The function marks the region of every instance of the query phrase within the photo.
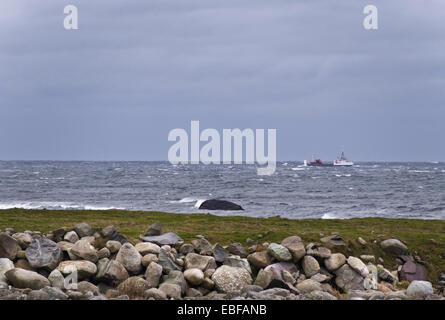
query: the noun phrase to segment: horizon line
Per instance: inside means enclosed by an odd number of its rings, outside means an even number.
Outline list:
[[[170,162],[167,160],[116,160],[117,159],[109,160],[96,160],[78,159],[76,160],[72,159],[68,160],[52,159],[12,159],[8,160],[0,159],[0,162]],[[441,163],[445,163],[445,160],[384,160],[354,160],[354,163],[363,163],[367,162],[382,163],[433,163],[437,164]],[[306,160],[277,160],[276,163],[297,162],[303,162]],[[232,162],[226,165],[237,165]],[[180,164],[183,165],[188,165],[192,163]],[[224,165],[222,162],[218,165]],[[242,163],[243,166],[248,163]],[[324,161],[330,161],[329,159]],[[210,164],[212,165],[216,165],[218,164]],[[204,164],[200,162],[199,164]]]

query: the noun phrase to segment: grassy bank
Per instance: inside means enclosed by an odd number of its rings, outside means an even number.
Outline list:
[[[0,229],[11,227],[17,230],[36,230],[47,233],[60,227],[70,227],[79,222],[86,222],[96,228],[102,228],[108,225],[113,225],[124,235],[131,239],[136,239],[139,234],[143,234],[148,226],[154,222],[160,222],[163,227],[163,232],[175,232],[185,240],[191,240],[198,234],[202,234],[212,243],[228,244],[232,242],[240,242],[244,244],[247,238],[258,239],[258,234],[266,235],[260,241],[277,242],[290,235],[298,235],[306,242],[319,242],[322,235],[327,235],[337,231],[347,243],[347,248],[334,248],[336,252],[343,252],[349,255],[371,254],[384,259],[386,267],[394,269],[395,265],[395,257],[384,253],[378,245],[380,241],[394,236],[406,243],[411,253],[419,255],[427,264],[430,271],[430,281],[437,282],[439,272],[445,272],[445,220],[419,220],[372,218],[340,220],[324,220],[318,219],[290,220],[277,217],[269,218],[253,218],[238,216],[220,217],[209,214],[180,214],[156,212],[124,211],[120,210],[98,211],[83,211],[67,210],[59,211],[11,209],[9,210],[0,210]],[[363,247],[356,241],[359,236],[367,241],[367,245]]]

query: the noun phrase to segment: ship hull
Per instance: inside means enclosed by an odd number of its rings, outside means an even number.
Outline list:
[[[307,163],[307,166],[320,167],[333,167],[334,165],[330,163],[316,164]]]

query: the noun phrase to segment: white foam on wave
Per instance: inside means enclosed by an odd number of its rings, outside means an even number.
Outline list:
[[[199,208],[204,201],[206,201],[206,199],[201,199],[197,200],[194,206],[195,208]]]
[[[325,213],[321,218],[322,219],[340,219],[334,215],[329,213]]]
[[[296,171],[302,171],[306,170],[306,168],[300,167],[294,167],[296,168],[291,168],[291,170]]]
[[[350,177],[353,175],[349,174],[342,174],[344,175],[340,174],[335,174],[336,177]]]
[[[117,209],[124,210],[125,208],[116,207],[108,206],[102,206],[82,204],[78,204],[66,202],[56,202],[47,201],[43,202],[12,202],[0,203],[0,210],[12,209],[16,208],[21,209],[37,209],[60,210],[106,210]]]
[[[189,197],[185,197],[187,198],[184,198],[178,201],[178,203],[184,203],[195,202],[199,199]]]

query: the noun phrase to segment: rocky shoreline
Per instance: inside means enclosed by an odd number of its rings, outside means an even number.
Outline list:
[[[227,246],[212,244],[199,234],[191,243],[186,243],[174,233],[162,233],[162,226],[158,223],[153,224],[137,241],[130,242],[112,226],[96,231],[86,223],[78,223],[72,228],[60,228],[48,234],[33,231],[15,232],[12,228],[0,233],[0,300],[99,300],[132,299],[164,300],[169,299],[206,300],[241,300],[245,299],[262,300],[337,300],[342,299],[365,300],[401,300],[412,299],[445,300],[445,274],[441,274],[434,282],[434,287],[428,280],[428,268],[417,255],[398,239],[385,239],[378,244],[386,252],[396,257],[397,264],[389,269],[384,267],[384,260],[367,252],[367,240],[360,238],[356,240],[363,245],[363,254],[356,257],[342,253],[347,245],[339,234],[335,233],[321,238],[319,243],[304,243],[299,236],[290,236],[277,243],[270,243],[246,239],[246,244],[234,243]]]

